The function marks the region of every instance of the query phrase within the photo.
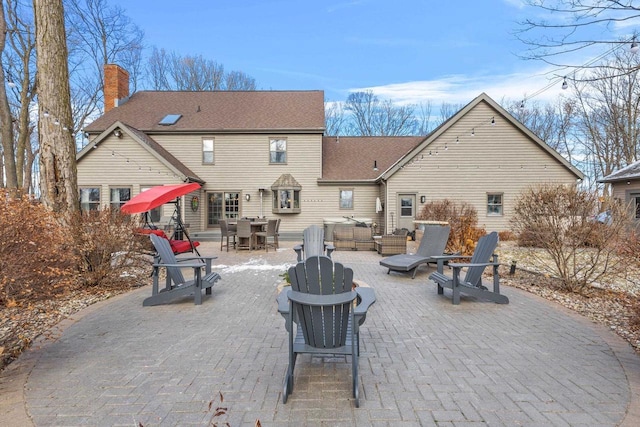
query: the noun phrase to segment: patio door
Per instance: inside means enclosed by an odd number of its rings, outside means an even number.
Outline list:
[[[240,194],[239,192],[209,192],[207,195],[207,227],[218,227],[220,219],[238,218],[240,206],[239,198]]]
[[[398,206],[398,219],[397,228],[401,229],[405,228],[411,232],[414,230],[415,211],[416,201],[416,194],[399,194],[397,206]]]

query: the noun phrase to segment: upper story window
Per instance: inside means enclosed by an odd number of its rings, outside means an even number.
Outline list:
[[[114,209],[120,209],[126,202],[130,200],[131,196],[131,188],[110,188],[110,206]]]
[[[283,164],[287,162],[287,140],[283,138],[271,138],[270,141],[270,163],[275,164]]]
[[[499,216],[503,215],[503,196],[500,192],[500,194],[487,194],[487,215],[494,216]]]
[[[353,189],[340,189],[340,206],[339,204],[340,209],[353,209]]]
[[[80,205],[82,210],[86,211],[90,211],[99,210],[100,206],[100,188],[96,187],[90,188],[80,188]]]
[[[214,163],[214,138],[202,138],[202,149],[203,155],[202,159],[203,163],[210,164]]]

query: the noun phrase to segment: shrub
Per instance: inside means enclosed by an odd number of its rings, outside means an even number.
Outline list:
[[[447,245],[447,250],[451,252],[459,252],[464,255],[469,255],[473,253],[477,242],[486,232],[484,228],[478,227],[478,218],[476,209],[472,206],[464,202],[459,205],[449,199],[445,199],[440,201],[435,201],[425,204],[416,219],[423,220],[447,221],[451,227],[451,231]]]
[[[617,253],[621,243],[626,235],[626,228],[629,224],[629,212],[626,207],[612,200],[606,202],[611,214],[611,221],[607,224],[601,224],[593,220],[593,215],[598,212],[600,204],[598,195],[569,186],[554,184],[546,184],[529,188],[522,193],[516,204],[511,224],[518,237],[520,244],[540,248],[546,253],[548,261],[532,258],[537,262],[540,269],[553,276],[560,278],[563,286],[566,290],[580,293],[593,283],[618,274],[623,270],[625,263]]]
[[[80,275],[80,282],[81,286],[126,287],[136,285],[150,272],[149,264],[143,254],[148,246],[148,236],[141,236],[135,232],[138,225],[131,221],[131,217],[118,211],[107,208],[97,211],[82,212],[78,213],[71,231],[73,240],[73,250],[78,260],[77,268]]]
[[[507,230],[503,230],[503,231],[498,232],[499,237],[499,241],[513,241],[517,240],[516,235],[511,231]]]
[[[0,236],[0,306],[50,298],[71,289],[77,282],[75,253],[69,249],[69,239],[51,212],[38,202],[26,196],[16,199],[9,198],[5,192],[0,192],[0,227],[3,231]]]

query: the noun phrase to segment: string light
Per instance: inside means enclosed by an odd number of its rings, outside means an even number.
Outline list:
[[[568,84],[566,80],[566,75],[563,80],[563,82],[561,87],[564,91],[565,90],[568,88]]]

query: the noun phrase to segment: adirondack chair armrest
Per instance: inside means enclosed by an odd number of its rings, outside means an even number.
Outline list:
[[[466,256],[459,253],[453,253],[455,254],[440,255],[432,256],[431,258],[435,260],[437,263],[437,271],[441,273],[442,273],[444,268],[445,262],[446,262],[452,259],[470,259],[473,257],[468,255]]]
[[[368,287],[357,287],[356,292],[358,295],[358,303],[353,311],[354,315],[357,320],[358,325],[362,325],[366,318],[366,314],[370,306],[374,304],[376,301],[375,293],[373,289]]]
[[[355,291],[351,291],[338,294],[322,295],[311,294],[288,290],[287,295],[288,300],[305,305],[322,307],[327,306],[331,306],[348,303],[356,299],[358,295]]]
[[[155,263],[151,266],[155,268],[162,267],[167,267],[188,268],[201,268],[205,265],[201,263],[192,263],[188,264],[178,263],[173,264],[173,263],[169,264],[163,263]]]
[[[449,263],[449,266],[453,268],[477,267],[498,266],[501,264],[493,262],[488,262],[486,263]]]
[[[303,244],[298,244],[293,247],[293,249],[297,255],[297,262],[303,261],[302,260],[302,256],[303,248],[304,248]]]
[[[216,256],[198,256],[200,257],[196,257],[176,258],[178,262],[178,263],[192,261],[203,261],[205,265],[205,269],[206,273],[210,273],[211,271],[212,260],[219,258]],[[185,265],[181,265],[181,267],[185,267]]]

